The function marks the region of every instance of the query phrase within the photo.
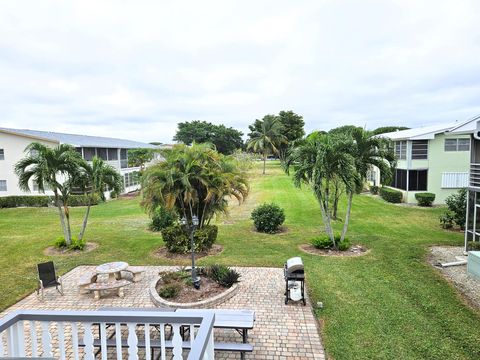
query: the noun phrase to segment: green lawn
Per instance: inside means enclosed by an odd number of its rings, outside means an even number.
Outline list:
[[[322,326],[322,336],[328,355],[336,359],[480,359],[480,313],[466,306],[453,288],[425,261],[428,246],[436,244],[462,245],[463,234],[443,231],[438,227],[438,217],[442,210],[409,208],[392,205],[368,196],[355,196],[349,238],[372,249],[368,255],[356,258],[326,258],[301,253],[297,247],[322,231],[321,217],[317,204],[309,191],[295,189],[290,179],[280,171],[278,164],[269,162],[268,175],[262,176],[257,170],[252,178],[251,195],[247,203],[239,207],[232,203],[230,220],[220,226],[218,242],[226,248],[220,255],[204,259],[200,263],[218,262],[230,265],[282,266],[286,258],[301,254],[306,266],[309,291],[313,301],[323,301],[325,308],[317,313]],[[41,252],[61,234],[55,209],[0,209],[0,285],[0,310],[5,308],[32,291],[35,286],[35,263],[49,259]],[[87,238],[101,245],[94,251],[85,255],[53,258],[63,272],[81,264],[96,264],[111,260],[125,260],[132,264],[168,264],[151,256],[151,252],[163,244],[160,236],[146,230],[148,219],[138,205],[138,199],[123,199],[93,207]],[[276,235],[258,234],[252,231],[252,225],[249,215],[252,208],[263,201],[274,201],[285,208],[287,232]],[[73,216],[77,228],[84,209],[73,209]]]

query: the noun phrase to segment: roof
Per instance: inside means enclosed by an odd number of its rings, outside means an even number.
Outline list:
[[[452,133],[458,134],[462,133],[467,134],[471,133],[476,132],[478,131],[478,127],[477,124],[480,120],[480,115],[477,115],[463,122],[458,124],[449,131]]]
[[[378,136],[388,138],[392,140],[424,140],[433,139],[436,134],[447,132],[459,124],[458,121],[454,123],[444,124],[439,124],[435,125],[404,130],[381,134]]]
[[[24,129],[13,129],[0,127],[0,132],[8,133],[27,137],[55,142],[64,144],[68,144],[77,147],[90,147],[113,148],[124,148],[128,149],[139,148],[157,148],[157,146],[146,143],[123,139],[93,136],[63,133],[43,131]]]

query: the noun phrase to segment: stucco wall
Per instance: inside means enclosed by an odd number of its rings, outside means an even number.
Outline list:
[[[46,145],[54,146],[57,144],[53,142],[39,140],[6,133],[0,132],[0,148],[4,149],[5,159],[0,161],[0,180],[7,180],[7,192],[0,191],[0,196],[19,195],[25,195],[25,193],[18,188],[18,179],[14,171],[14,167],[16,162],[25,157],[24,149],[32,142],[36,141]],[[32,192],[28,195],[44,195],[37,192]]]

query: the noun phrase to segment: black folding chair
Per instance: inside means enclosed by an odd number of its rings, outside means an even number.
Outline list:
[[[48,261],[50,262],[42,263],[37,265],[39,282],[37,290],[37,296],[41,291],[41,300],[44,301],[44,289],[50,287],[55,287],[60,294],[63,295],[63,286],[61,278],[56,275],[55,267],[53,261]]]

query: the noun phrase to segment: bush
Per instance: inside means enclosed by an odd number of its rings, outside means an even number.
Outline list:
[[[468,241],[467,244],[467,251],[480,251],[480,242],[478,241]]]
[[[314,247],[318,249],[332,249],[334,248],[334,244],[333,242],[328,235],[323,235],[325,236],[319,236],[317,237],[312,239],[311,242]],[[341,236],[337,234],[337,235],[334,236],[337,247],[339,251],[344,251],[348,250],[351,246],[351,244],[348,238],[346,238],[342,241],[340,241]]]
[[[177,220],[178,220],[178,216],[175,211],[166,209],[166,208],[161,207],[155,210],[151,217],[151,222],[149,226],[150,230],[155,231],[160,231],[170,226],[174,225]]]
[[[229,288],[234,284],[238,282],[241,275],[238,272],[223,265],[215,265],[206,266],[202,271],[204,275],[212,279],[224,287]]]
[[[380,196],[386,201],[392,203],[401,203],[403,198],[403,195],[401,191],[396,190],[386,187],[381,187],[379,193],[380,191]]]
[[[284,210],[277,205],[273,203],[264,203],[252,211],[251,217],[254,222],[255,227],[257,231],[271,234],[276,233],[285,220]]]
[[[374,185],[370,186],[370,193],[376,195],[377,195],[379,191],[379,187]]]
[[[86,195],[87,194],[83,195],[71,195],[69,198],[68,205],[72,207],[81,206],[86,206],[88,205],[89,197],[90,199],[90,205],[97,205],[102,201],[100,197],[96,194],[92,194]]]
[[[466,212],[467,192],[466,188],[461,188],[458,192],[447,197],[445,201],[448,208],[448,212],[457,226],[458,226],[463,230],[465,226]]]
[[[426,192],[424,193],[416,193],[415,195],[415,199],[416,199],[419,206],[424,206],[428,207],[432,205],[435,199],[435,195],[434,193],[430,193]]]
[[[439,218],[441,225],[443,229],[452,229],[454,225],[454,218],[451,212],[448,211],[439,217]]]
[[[27,207],[46,207],[52,203],[52,199],[48,196],[40,196],[29,195],[25,196],[12,196],[0,197],[0,208],[13,208],[22,206]]]
[[[86,245],[86,244],[85,240],[78,240],[77,238],[73,237],[72,238],[70,246],[67,246],[67,244],[64,238],[65,237],[58,237],[53,246],[59,249],[80,250],[80,251],[85,249]]]
[[[190,251],[190,235],[185,228],[179,225],[175,225],[160,230],[167,250],[174,253],[186,253]],[[214,225],[206,225],[201,228],[196,230],[194,234],[194,251],[206,251],[210,249],[216,240],[218,232],[218,227]]]
[[[158,293],[162,298],[166,298],[167,299],[176,297],[179,293],[181,289],[181,284],[180,284],[176,282],[172,282],[174,283],[170,283],[163,286],[159,289]]]

